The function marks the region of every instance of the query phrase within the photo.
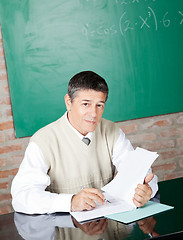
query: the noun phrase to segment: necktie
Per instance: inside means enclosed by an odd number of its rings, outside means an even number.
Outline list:
[[[85,137],[81,140],[87,145],[89,145],[91,141],[89,138]]]

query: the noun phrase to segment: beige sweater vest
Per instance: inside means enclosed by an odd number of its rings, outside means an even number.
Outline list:
[[[113,148],[119,136],[119,129],[114,122],[103,119],[101,121],[94,132],[91,143],[87,145],[83,142],[81,140],[68,124],[64,115],[61,118],[36,132],[31,138],[30,140],[36,143],[42,151],[44,158],[48,166],[48,174],[50,177],[51,183],[47,190],[51,192],[60,193],[76,193],[80,191],[82,187],[91,187],[99,189],[110,181],[113,177],[115,169],[114,165],[112,163]]]

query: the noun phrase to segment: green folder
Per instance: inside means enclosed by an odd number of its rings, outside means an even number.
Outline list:
[[[149,201],[146,205],[140,208],[135,209],[135,210],[123,212],[115,214],[108,215],[104,216],[109,219],[110,219],[127,224],[130,223],[134,222],[141,219],[146,218],[150,216],[154,215],[158,213],[173,209],[174,207],[167,205],[151,201]]]

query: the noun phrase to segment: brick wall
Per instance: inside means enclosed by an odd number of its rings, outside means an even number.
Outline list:
[[[25,149],[28,143],[29,138],[22,138],[16,139],[15,136],[13,121],[11,103],[9,90],[7,74],[5,61],[4,54],[2,37],[0,28],[0,214],[11,212],[13,210],[11,206],[11,197],[10,193],[11,183],[13,178],[16,173],[21,162],[24,154]]]
[[[172,114],[152,117],[128,121],[120,122],[118,124],[126,134],[132,143],[134,147],[139,146],[153,151],[157,151],[160,155],[160,156],[153,166],[153,170],[158,176],[160,181],[179,177],[183,177],[183,112]],[[23,157],[25,149],[28,143],[29,137],[16,139],[15,136],[13,121],[9,88],[4,54],[2,37],[0,28],[0,214],[8,213],[12,211],[10,189],[12,180],[18,169]]]
[[[153,171],[158,177],[159,181],[172,179],[175,178],[183,177],[183,112],[179,112],[181,113],[176,113],[164,115],[145,118],[127,121],[121,122],[118,123],[119,127],[124,131],[134,147],[135,148],[138,146],[146,149],[152,151],[156,151],[160,155],[153,165]]]

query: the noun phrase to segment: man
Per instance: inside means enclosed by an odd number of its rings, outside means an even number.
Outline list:
[[[36,213],[45,213],[90,210],[96,206],[96,202],[104,205],[104,196],[100,190],[101,188],[113,179],[123,158],[123,154],[127,151],[132,151],[133,147],[125,137],[124,133],[113,122],[103,119],[102,116],[108,95],[108,88],[107,84],[103,78],[95,73],[90,71],[85,71],[75,75],[70,81],[68,87],[68,93],[65,97],[65,102],[67,111],[61,118],[41,129],[33,135],[26,150],[24,159],[12,184],[13,208],[17,211],[31,214]],[[136,189],[133,201],[137,207],[143,206],[157,192],[157,180],[149,169],[149,173],[146,177],[143,184],[139,184]]]

